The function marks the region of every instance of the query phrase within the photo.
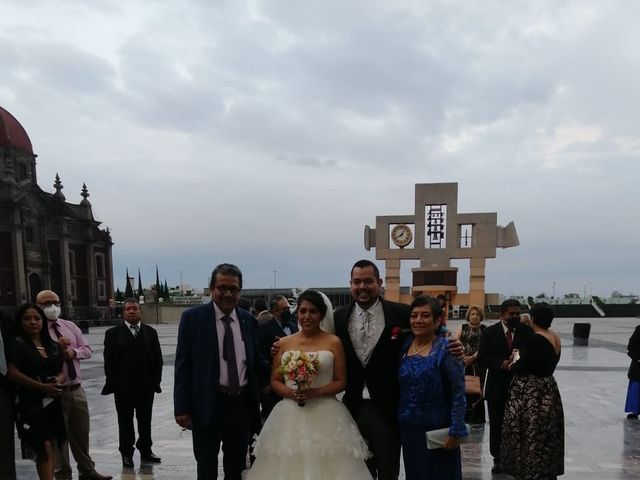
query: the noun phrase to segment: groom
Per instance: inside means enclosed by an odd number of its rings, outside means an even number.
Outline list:
[[[350,287],[353,300],[351,304],[336,311],[334,315],[336,333],[343,342],[346,357],[348,381],[343,400],[355,420],[373,455],[366,463],[373,477],[382,480],[396,480],[399,474],[400,462],[400,437],[397,419],[397,410],[399,395],[399,386],[397,378],[399,352],[401,343],[396,331],[409,329],[410,309],[408,305],[384,300],[379,296],[382,282],[378,268],[372,261],[361,260],[352,265]]]
[[[344,346],[347,365],[347,384],[343,400],[355,420],[373,455],[366,463],[373,477],[379,480],[398,480],[400,465],[400,436],[397,418],[397,412],[399,397],[398,366],[402,337],[398,336],[400,331],[409,329],[410,306],[385,300],[380,297],[382,282],[377,266],[369,260],[360,260],[353,265],[351,272],[350,287],[353,300],[351,304],[334,312],[336,335],[340,337]],[[462,357],[463,351],[460,341],[450,340],[449,351],[457,357]]]

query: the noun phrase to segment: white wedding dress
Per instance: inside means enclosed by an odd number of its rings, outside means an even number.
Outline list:
[[[293,399],[284,399],[276,404],[263,427],[255,446],[254,453],[257,459],[248,473],[247,480],[372,480],[364,461],[369,455],[368,448],[347,408],[333,396],[309,399],[302,408]],[[333,352],[323,350],[318,352],[320,363],[319,374],[312,382],[312,388],[328,384],[333,380],[334,368]]]

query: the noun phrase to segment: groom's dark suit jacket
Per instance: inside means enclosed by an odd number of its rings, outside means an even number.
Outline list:
[[[341,340],[345,350],[347,369],[347,385],[343,401],[355,418],[363,402],[362,393],[365,382],[369,392],[372,402],[380,413],[391,421],[396,423],[399,396],[398,369],[400,350],[402,338],[399,334],[395,339],[393,333],[395,327],[406,331],[409,327],[410,307],[404,304],[388,301],[381,299],[384,315],[385,327],[375,347],[366,367],[364,367],[355,352],[348,330],[348,325],[355,303],[337,310],[334,315],[336,334]]]
[[[213,302],[186,310],[182,315],[179,328],[175,362],[174,401],[174,415],[191,414],[194,428],[205,428],[212,422],[221,422],[224,418],[224,412],[216,411],[216,392],[219,376],[219,357],[218,338],[215,322]],[[260,427],[259,400],[260,384],[266,385],[270,372],[270,365],[259,352],[257,340],[257,321],[249,312],[236,308],[236,312],[242,331],[246,354],[247,371],[251,400],[248,415],[250,425],[253,431],[258,431]]]

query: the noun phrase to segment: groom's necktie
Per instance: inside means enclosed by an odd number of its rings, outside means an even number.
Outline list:
[[[68,375],[71,380],[77,379],[77,374],[74,363],[73,359],[68,359],[64,362],[66,362]],[[58,321],[52,323],[53,330],[57,338],[59,338],[63,336],[60,331]]]
[[[365,366],[368,361],[369,345],[371,334],[371,313],[367,310],[363,310],[361,316],[360,335],[360,342],[363,348],[363,357],[361,360]]]
[[[369,336],[371,332],[371,314],[368,310],[364,310],[363,313],[363,329],[365,333],[366,336]]]
[[[225,315],[222,319],[224,326],[223,349],[223,358],[227,363],[229,387],[232,391],[237,391],[240,387],[237,365],[234,338],[230,323],[232,321],[231,317]]]

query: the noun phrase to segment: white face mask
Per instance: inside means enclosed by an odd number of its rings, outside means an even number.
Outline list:
[[[53,305],[49,305],[43,309],[43,313],[44,312],[46,317],[50,320],[57,320],[61,312],[61,308],[59,306]]]

